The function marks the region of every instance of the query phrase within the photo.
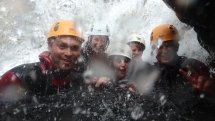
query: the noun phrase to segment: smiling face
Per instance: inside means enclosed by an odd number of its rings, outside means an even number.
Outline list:
[[[156,57],[159,63],[161,63],[167,65],[172,64],[175,60],[177,56],[178,46],[179,46],[177,42],[176,44],[175,41],[167,41],[163,42],[161,46],[160,45],[160,49],[159,47],[157,51],[157,55]]]
[[[62,70],[62,71],[66,71],[70,70],[74,67],[77,62],[77,60],[80,55],[80,51],[81,43],[76,37],[68,36],[62,36],[57,38],[56,38],[52,43],[50,39],[48,43],[49,46],[50,54],[49,58],[50,57],[53,63],[56,68]]]
[[[112,61],[113,59],[113,66],[116,73],[119,79],[121,79],[125,77],[126,76],[126,72],[128,67],[128,65],[130,61],[130,59],[124,56],[113,56]]]
[[[93,35],[91,39],[91,47],[93,51],[97,53],[104,52],[107,45],[108,37],[107,36],[99,35]]]
[[[133,59],[136,60],[142,59],[141,58],[144,48],[144,45],[143,45],[139,43],[131,42],[129,45],[132,51]]]

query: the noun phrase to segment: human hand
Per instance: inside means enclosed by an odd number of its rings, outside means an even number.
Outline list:
[[[107,85],[109,83],[110,79],[110,78],[105,77],[101,77],[99,78],[98,78],[95,84],[95,88],[96,86],[97,88],[102,86],[103,85]]]
[[[129,85],[128,89],[129,91],[134,93],[135,92],[137,91],[137,85],[133,82],[132,81]]]
[[[98,78],[97,77],[93,77],[90,81],[85,82],[87,86],[91,85],[95,85],[98,80]]]
[[[212,94],[213,94],[215,90],[214,83],[209,77],[203,76],[198,74],[198,72],[193,69],[189,66],[185,67],[188,69],[188,73],[184,71],[181,68],[179,71],[186,79],[192,83],[192,89],[194,92],[197,91],[201,93]]]

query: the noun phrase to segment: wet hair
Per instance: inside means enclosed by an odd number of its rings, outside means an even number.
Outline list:
[[[134,43],[139,50],[144,51],[145,49],[145,45],[143,43],[137,42],[130,42],[129,45],[132,43]]]
[[[74,36],[66,35],[62,35],[60,36],[56,36],[48,38],[48,44],[51,44],[51,46],[53,42],[57,39],[63,37],[71,37],[76,39],[81,42],[83,40],[81,38]]]
[[[107,35],[90,35],[88,38],[88,45],[87,45],[91,50],[92,48],[91,47],[91,43],[93,36],[105,36]],[[109,45],[109,37],[107,36],[107,40],[106,47],[104,49],[106,50]]]
[[[173,45],[175,50],[178,51],[179,47],[179,43],[178,40],[170,40],[166,41],[163,42],[171,42]]]
[[[114,68],[114,64],[113,63],[115,59],[121,57],[125,57],[128,62],[132,61],[131,60],[130,58],[120,55],[113,55],[108,57],[109,65],[113,68]]]

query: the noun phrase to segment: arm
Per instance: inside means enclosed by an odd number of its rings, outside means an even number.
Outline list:
[[[11,71],[6,72],[5,75],[4,73],[0,79],[0,92],[2,92],[3,88],[4,88],[10,85],[19,85],[20,84],[18,79],[16,75]]]
[[[20,85],[19,81],[17,77],[12,71],[9,71],[5,73],[5,75],[4,73],[0,79],[0,100],[3,101],[8,101],[20,99],[20,97],[21,97],[19,92],[21,91],[19,89]]]
[[[198,72],[189,66],[187,66],[187,67],[189,74],[188,74],[184,71],[181,69],[179,71],[184,77],[192,83],[192,88],[194,92],[204,93],[208,95],[210,95],[214,94],[215,90],[214,83],[214,79],[211,79],[209,76],[209,72],[207,72],[201,73],[200,71]]]

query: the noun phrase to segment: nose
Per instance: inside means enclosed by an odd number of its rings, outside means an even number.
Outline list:
[[[162,52],[163,54],[167,53],[168,49],[165,47],[162,48]]]
[[[134,56],[136,54],[136,50],[133,50],[132,53]]]
[[[122,67],[125,67],[126,64],[125,63],[123,59],[122,59],[120,64],[121,64]]]
[[[133,50],[133,55],[138,55],[142,52],[139,50],[135,50],[134,52]]]
[[[97,44],[100,46],[103,45],[103,41],[101,40],[99,40]]]
[[[142,50],[138,50],[138,54],[141,54],[143,51]]]
[[[70,50],[69,48],[65,50],[65,55],[68,56],[72,56],[72,53],[71,48]]]

